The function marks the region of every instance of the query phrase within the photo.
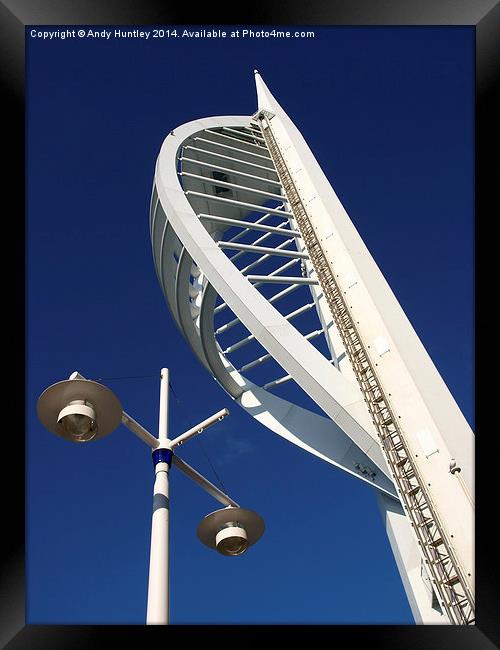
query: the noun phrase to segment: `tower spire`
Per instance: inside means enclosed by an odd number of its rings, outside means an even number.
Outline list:
[[[254,71],[257,94],[258,106],[258,110],[267,110],[276,113],[282,110],[280,106],[264,82],[258,70],[255,69]]]

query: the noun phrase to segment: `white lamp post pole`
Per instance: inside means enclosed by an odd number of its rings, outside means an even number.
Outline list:
[[[169,471],[172,459],[172,451],[166,447],[168,439],[168,399],[169,377],[168,369],[163,368],[161,373],[158,446],[153,452],[153,459],[155,467],[155,477],[153,503],[148,593],[147,614],[146,620],[147,624],[161,624],[165,625],[169,623]]]
[[[168,405],[169,373],[165,367],[161,372],[159,422],[158,439],[121,408],[121,403],[110,389],[94,381],[85,379],[78,371],[73,372],[69,379],[49,386],[38,399],[37,412],[40,420],[47,429],[66,440],[80,443],[95,440],[108,435],[121,423],[151,448],[155,470],[146,624],[169,625],[169,472],[172,462],[181,471],[225,507],[206,515],[198,527],[197,534],[201,542],[225,555],[239,555],[259,540],[264,531],[264,522],[257,513],[240,507],[237,502],[223,492],[172,451],[226,417],[230,412],[224,408],[173,439],[168,439]]]

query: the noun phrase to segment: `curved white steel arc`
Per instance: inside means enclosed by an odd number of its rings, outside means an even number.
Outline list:
[[[179,257],[175,278],[175,304],[179,318],[180,328],[196,355],[205,367],[210,368],[205,356],[195,324],[191,314],[189,302],[185,292],[189,284],[190,273],[193,263],[192,259],[186,249],[183,248]],[[184,292],[178,289],[183,286]]]
[[[278,274],[290,276],[290,272],[280,268],[270,273],[262,269],[249,270],[260,263],[257,258],[244,269],[238,269],[234,262],[246,253],[242,250],[228,258],[217,242],[224,237],[230,220],[243,231],[227,241],[243,241],[250,238],[253,222],[245,229],[241,222],[247,218],[255,219],[249,206],[263,207],[262,195],[275,194],[269,201],[277,201],[277,174],[260,159],[253,156],[244,146],[258,141],[264,142],[259,129],[251,126],[252,117],[231,116],[202,119],[178,127],[164,141],[157,162],[151,204],[151,238],[157,274],[174,319],[198,358],[238,404],[265,426],[300,447],[375,487],[387,532],[416,621],[428,623],[446,622],[424,584],[425,569],[408,520],[401,506],[366,406],[363,400],[321,288],[318,284],[309,287],[321,325],[310,328],[302,335],[274,306],[279,294],[293,291],[300,276],[286,278],[287,289],[267,299],[256,288]],[[251,361],[236,363],[230,351],[236,345],[217,342],[235,325],[248,329],[254,346],[259,344],[267,351]],[[291,377],[329,416],[323,417],[276,396],[265,389]],[[275,359],[289,375],[258,386],[240,373],[257,367],[260,375],[261,362],[272,364]],[[309,343],[322,329],[332,361]],[[303,281],[317,276],[309,258],[301,260]],[[214,330],[214,316],[222,317],[227,304],[230,320]],[[360,465],[377,471],[372,480],[360,472]],[[294,216],[278,226],[297,230]],[[267,238],[257,232],[252,253],[259,255],[255,248]],[[291,241],[298,251],[306,250],[300,237]],[[259,104],[267,100],[258,82]],[[215,308],[217,293],[225,302]],[[283,195],[283,212],[291,211]],[[267,224],[266,214],[254,222]],[[257,184],[259,192],[244,191]],[[220,147],[221,141],[234,149]],[[238,200],[224,200],[235,195]],[[246,135],[250,141],[241,140]]]
[[[183,249],[179,257],[175,283],[176,302],[179,315],[181,330],[198,357],[217,379],[224,388],[245,410],[262,424],[303,449],[334,465],[392,497],[397,497],[392,482],[381,472],[371,479],[355,470],[355,466],[366,467],[372,465],[372,460],[365,454],[330,420],[280,398],[257,386],[245,378],[222,356],[215,340],[213,325],[213,310],[217,294],[211,285],[207,283],[203,293],[199,318],[199,329],[196,328],[190,314],[187,296],[189,277],[185,270],[190,268],[192,261],[187,250]]]
[[[213,328],[213,313],[217,294],[212,285],[207,284],[202,299],[199,326],[200,338],[204,353],[208,361],[211,371],[228,393],[235,399],[239,398],[246,388],[244,377],[233,375],[228,371],[230,364],[226,366],[223,361],[223,357],[216,344]]]
[[[394,493],[385,461],[377,441],[362,424],[369,421],[364,403],[360,402],[358,390],[274,308],[235,267],[222,251],[198,218],[186,196],[177,176],[177,158],[181,145],[196,133],[205,129],[224,126],[233,127],[249,126],[250,117],[217,117],[194,121],[176,128],[174,134],[167,136],[162,146],[156,168],[156,186],[165,220],[170,224],[188,253],[202,271],[206,279],[250,332],[333,421],[332,440],[348,437],[348,445],[354,444],[376,466],[379,479],[385,474],[389,491]],[[207,348],[207,341],[213,338],[213,303],[204,317],[200,317],[198,334],[208,332],[201,339],[203,355],[198,344],[193,347],[201,360],[206,360],[217,378],[234,397],[248,392],[253,386],[234,370],[229,372],[220,351]],[[335,455],[338,451],[332,443],[330,458],[323,444],[323,453],[317,449],[312,451],[359,477],[364,478],[339,463]],[[187,332],[194,324],[184,315],[182,329]],[[183,287],[178,285],[176,304],[179,310]],[[270,428],[283,435],[285,427],[277,427],[276,421]],[[247,397],[240,402],[248,410],[252,409]],[[279,398],[268,399],[277,408]],[[162,264],[162,260],[155,254],[156,265]],[[381,480],[370,483],[381,488]],[[291,412],[289,403],[281,400]],[[163,223],[165,234],[169,227]],[[311,414],[303,409],[303,413]]]
[[[277,396],[256,385],[241,375],[218,350],[213,328],[213,309],[217,292],[208,284],[202,303],[200,323],[200,333],[204,351],[214,374],[239,405],[263,425],[305,450],[334,465],[385,493],[397,499],[396,491],[392,482],[385,474],[379,472],[370,479],[354,469],[356,465],[362,468],[370,466],[373,461],[354,444],[334,422]]]

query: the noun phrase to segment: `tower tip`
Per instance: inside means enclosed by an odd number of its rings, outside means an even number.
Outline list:
[[[257,93],[257,100],[259,110],[267,110],[271,112],[276,113],[277,110],[281,110],[277,102],[267,87],[258,70],[254,70],[255,78],[254,76]]]

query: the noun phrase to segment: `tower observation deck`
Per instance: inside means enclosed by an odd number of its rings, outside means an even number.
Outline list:
[[[474,624],[474,568],[473,433],[305,141],[256,71],[258,109],[253,115],[211,117],[180,125],[165,138],[157,161],[150,210],[150,230],[156,273],[174,320],[199,360],[238,404],[261,423],[294,444],[368,483],[375,491],[385,527],[416,623]],[[294,384],[298,399],[285,399],[277,394],[283,384]]]

